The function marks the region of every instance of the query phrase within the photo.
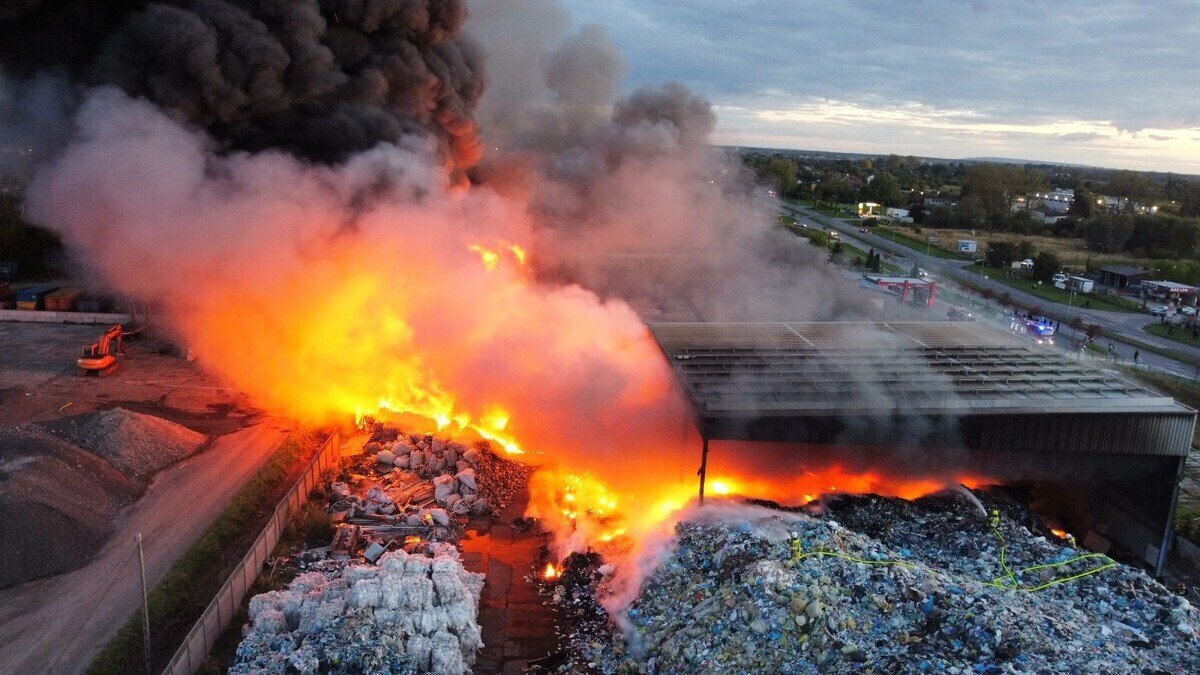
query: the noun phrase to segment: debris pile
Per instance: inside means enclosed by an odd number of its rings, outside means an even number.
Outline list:
[[[386,548],[418,547],[427,541],[446,541],[456,538],[469,517],[491,512],[492,504],[480,494],[479,471],[487,455],[489,467],[497,462],[512,463],[494,457],[486,446],[471,448],[429,436],[402,434],[386,428],[377,432],[364,448],[365,452],[348,465],[339,480],[330,484],[330,512],[339,528],[332,550],[333,557],[344,559],[353,556],[360,547],[377,557]]]
[[[470,518],[483,516],[502,506],[526,483],[530,468],[496,455],[485,441],[472,447],[428,435],[403,433],[394,428],[377,426],[360,454],[347,458],[337,479],[329,484],[327,508],[336,527],[331,545],[292,556],[286,561],[299,575],[286,590],[257,595],[250,603],[251,626],[238,650],[234,673],[285,672],[469,673],[482,639],[476,616],[484,575],[465,572],[454,545]]]
[[[1028,511],[978,494],[993,515],[982,515],[975,504],[948,497],[910,501],[862,496],[834,506],[822,517],[745,506],[712,506],[694,512],[681,524],[663,562],[644,583],[632,605],[617,618],[624,630],[588,618],[601,615],[580,587],[604,594],[603,574],[593,559],[590,574],[575,574],[575,588],[555,589],[554,600],[583,620],[567,638],[569,658],[562,672],[902,672],[991,673],[1012,672],[1179,673],[1200,671],[1200,613],[1142,571],[1073,547],[1069,542],[1030,531]]]
[[[142,480],[163,468],[189,457],[203,446],[207,437],[170,421],[120,408],[74,416],[47,426],[59,436],[100,456],[122,471]]]
[[[350,565],[334,573],[309,572],[298,576],[285,590],[256,595],[249,604],[250,627],[237,651],[237,662],[228,672],[238,674],[279,673],[377,673],[430,672],[452,674],[469,673],[482,642],[477,621],[477,611],[484,575],[465,571],[455,548],[447,544],[430,544],[427,555],[396,551],[383,554],[376,565]]]

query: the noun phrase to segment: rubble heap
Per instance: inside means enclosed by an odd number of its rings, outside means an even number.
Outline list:
[[[564,672],[753,672],[1130,673],[1200,672],[1200,613],[1143,572],[1030,531],[1028,515],[1009,505],[986,517],[964,499],[919,503],[871,497],[821,518],[756,508],[715,515],[711,506],[678,526],[670,554],[644,583],[635,601],[621,617],[625,632],[592,620],[568,637],[570,658]],[[556,589],[555,598],[579,617],[594,613],[577,589]],[[840,524],[842,516],[860,530],[873,530],[878,538]],[[981,494],[989,510],[999,506]],[[590,584],[605,575],[594,570]]]
[[[341,480],[331,483],[329,509],[342,534],[333,547],[334,557],[349,558],[361,547],[376,556],[386,548],[416,548],[428,541],[448,541],[456,538],[469,518],[481,516],[503,506],[523,481],[527,471],[524,466],[498,456],[483,442],[474,448],[428,435],[402,433],[392,428],[384,427],[376,431],[360,456],[352,460],[342,472]]]
[[[291,672],[302,673],[384,673],[429,672],[452,674],[469,673],[482,642],[476,618],[484,575],[465,571],[454,546],[433,543],[429,555],[410,555],[400,550],[382,555],[377,566],[350,565],[335,573],[308,572],[297,577],[285,590],[256,595],[249,604],[250,627],[237,651],[237,662],[229,673],[246,674]]]

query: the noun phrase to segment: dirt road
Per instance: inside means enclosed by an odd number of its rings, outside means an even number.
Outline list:
[[[155,585],[173,562],[219,514],[235,493],[249,480],[284,439],[287,431],[280,422],[267,422],[218,438],[210,449],[156,475],[144,496],[126,510],[113,536],[93,562],[76,571],[0,591],[0,673],[76,673],[85,670],[94,656],[133,614],[141,601],[134,536],[140,532],[144,539],[148,582]]]

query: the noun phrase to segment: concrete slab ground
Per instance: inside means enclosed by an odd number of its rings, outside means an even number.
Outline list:
[[[105,326],[0,321],[0,427],[57,419],[63,416],[119,407],[164,418],[210,436],[220,436],[210,448],[154,475],[144,495],[115,518],[116,530],[92,560],[80,569],[0,590],[0,673],[75,673],[84,671],[95,654],[131,616],[141,599],[133,537],[140,532],[144,537],[148,581],[153,585],[225,507],[233,496],[258,470],[291,429],[290,425],[268,418],[252,408],[242,394],[201,370],[200,364],[181,358],[168,342],[148,334],[126,342],[127,355],[117,355],[120,367],[107,377],[78,377],[75,362],[83,346],[100,338]]]
[[[486,573],[479,614],[484,646],[475,665],[475,673],[522,673],[530,660],[545,656],[558,648],[554,628],[558,620],[555,611],[543,604],[535,586],[523,580],[538,559],[540,547],[548,541],[548,535],[539,531],[522,531],[512,527],[512,520],[523,515],[529,499],[527,488],[489,524],[484,520],[472,521],[468,536],[460,542],[465,565],[470,571]]]
[[[207,434],[227,433],[246,425],[257,415],[240,392],[226,386],[202,371],[198,363],[189,362],[177,355],[167,342],[149,335],[125,342],[128,356],[117,356],[120,368],[107,377],[79,377],[75,371],[75,361],[84,345],[97,340],[103,332],[103,326],[0,322],[0,427],[121,406],[135,411],[162,417]]]

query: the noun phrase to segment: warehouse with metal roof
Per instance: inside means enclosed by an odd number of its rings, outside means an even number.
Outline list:
[[[982,324],[968,322],[780,323],[662,323],[649,326],[691,404],[701,439],[701,496],[710,441],[757,441],[858,448],[912,447],[957,449],[979,463],[1036,461],[1048,468],[1045,474],[1062,477],[1107,475],[1102,499],[1122,506],[1120,517],[1104,515],[1110,521],[1135,519],[1138,523],[1093,522],[1161,570],[1183,462],[1189,452],[1197,412],[1152,390]],[[1137,485],[1117,485],[1120,475],[1138,475]]]

